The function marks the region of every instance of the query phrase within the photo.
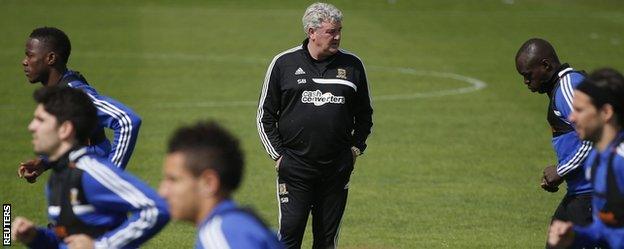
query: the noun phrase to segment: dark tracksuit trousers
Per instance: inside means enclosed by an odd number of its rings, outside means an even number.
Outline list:
[[[301,248],[302,241],[308,218],[311,211],[314,243],[312,248],[335,248],[337,244],[341,221],[346,205],[350,176],[355,164],[350,149],[340,156],[334,163],[326,165],[310,165],[295,157],[285,153],[280,163],[278,171],[278,184],[277,188],[278,202],[280,207],[279,220],[280,225],[279,232],[280,240],[285,244],[286,248]]]

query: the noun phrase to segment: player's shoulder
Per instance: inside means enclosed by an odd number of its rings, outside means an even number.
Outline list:
[[[615,148],[616,152],[616,158],[619,158],[624,164],[624,142],[622,142]]]
[[[282,51],[276,55],[275,55],[273,59],[272,64],[280,64],[288,61],[292,61],[294,59],[298,57],[300,52],[303,52],[303,48],[302,45],[299,45],[283,51]]]
[[[361,58],[359,56],[352,52],[348,50],[340,48],[342,49],[339,50],[342,58],[349,61],[350,63],[354,63],[363,67],[363,62]]]
[[[71,153],[70,154],[70,160],[74,162],[76,167],[90,175],[95,174],[104,170],[107,172],[111,172],[118,175],[123,172],[113,164],[108,158],[101,156],[89,151],[89,147],[84,147]]]
[[[222,225],[222,229],[229,234],[244,234],[253,235],[264,234],[266,228],[255,216],[248,212],[241,209],[230,211],[219,216],[223,221]]]
[[[341,48],[339,50],[343,57],[344,57],[361,62],[362,61],[360,57],[353,52],[349,50]]]
[[[574,70],[573,68],[568,68],[563,71],[559,73],[560,79],[560,83],[563,87],[567,87],[573,89],[575,89],[578,85],[584,81],[586,77],[584,73],[581,71]]]

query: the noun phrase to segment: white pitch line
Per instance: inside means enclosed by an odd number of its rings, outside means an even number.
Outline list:
[[[406,68],[396,67],[398,68],[388,67],[372,66],[372,68],[388,71],[392,71],[407,74],[422,76],[431,76],[441,78],[453,79],[471,84],[470,86],[458,88],[436,91],[404,94],[388,95],[373,96],[373,101],[382,101],[405,100],[420,98],[424,98],[437,97],[462,94],[480,90],[487,87],[487,83],[478,79],[454,73],[430,71],[418,70],[411,68]]]
[[[403,94],[381,95],[372,97],[373,101],[385,101],[408,100],[422,98],[427,98],[463,94],[480,90],[487,87],[487,83],[478,79],[454,73],[420,70],[412,68],[398,67],[374,66],[370,66],[367,68],[377,71],[393,72],[421,76],[431,76],[441,78],[451,79],[468,83],[469,86],[451,89],[426,92],[419,92]],[[166,60],[199,61],[222,62],[227,62],[265,65],[268,61],[258,58],[254,58],[250,57],[244,58],[233,56],[202,55],[181,53],[111,53],[81,52],[78,57],[96,58],[127,59]],[[210,108],[256,106],[257,101],[240,100],[235,101],[209,101],[187,102],[175,102],[150,104],[151,107],[164,108]],[[10,104],[0,104],[0,110],[5,109],[18,109],[17,106]]]

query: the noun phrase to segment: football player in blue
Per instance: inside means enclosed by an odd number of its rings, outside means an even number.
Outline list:
[[[567,192],[554,213],[552,219],[570,221],[576,224],[586,225],[592,222],[591,207],[591,184],[585,178],[582,166],[592,146],[591,142],[580,139],[572,124],[568,119],[572,112],[573,96],[573,90],[586,78],[583,72],[575,70],[566,63],[561,63],[553,47],[548,41],[538,38],[528,40],[521,46],[516,55],[516,68],[519,74],[523,76],[523,83],[533,92],[547,95],[549,102],[547,110],[547,120],[551,127],[552,135],[552,145],[557,157],[557,164],[544,167],[541,187],[545,190],[551,192],[557,192],[560,184],[565,180],[567,187]]]
[[[136,248],[160,231],[169,220],[169,213],[165,202],[153,189],[133,176],[114,165],[109,159],[91,151],[86,145],[90,135],[97,124],[97,111],[90,97],[81,90],[65,87],[43,87],[35,92],[34,97],[38,104],[34,113],[34,117],[28,127],[32,135],[32,141],[35,153],[45,155],[52,164],[51,173],[46,189],[47,208],[50,225],[43,227],[37,227],[26,218],[18,217],[13,221],[13,238],[33,248]]]
[[[33,30],[26,43],[25,56],[21,63],[28,81],[33,84],[40,82],[44,87],[58,86],[76,88],[85,92],[97,108],[98,122],[96,129],[89,136],[88,150],[101,156],[106,157],[118,167],[125,170],[136,143],[142,119],[132,110],[123,104],[109,97],[99,94],[80,73],[68,69],[67,65],[71,51],[71,44],[67,35],[59,29],[51,27],[42,27]],[[44,171],[50,167],[44,157],[20,163],[18,174],[31,182],[35,182],[37,177]],[[114,137],[112,144],[105,135],[104,128],[113,129]]]
[[[594,142],[595,146],[586,162],[585,167],[586,176],[591,180],[594,189],[592,205],[594,220],[589,226],[583,226],[570,222],[555,220],[549,229],[549,244],[556,248],[624,248],[624,95],[624,76],[613,69],[600,69],[591,74],[585,82],[578,86],[574,96],[574,111],[569,119],[575,124],[577,132],[581,138]]]
[[[244,167],[243,155],[240,149],[238,141],[225,130],[213,122],[201,122],[192,126],[182,127],[175,132],[169,143],[163,169],[164,178],[161,182],[159,192],[167,201],[174,219],[187,221],[195,224],[198,230],[195,244],[195,248],[226,249],[230,248],[245,249],[257,248],[262,249],[282,248],[276,234],[267,228],[261,220],[250,211],[238,206],[232,198],[232,194],[240,185]]]

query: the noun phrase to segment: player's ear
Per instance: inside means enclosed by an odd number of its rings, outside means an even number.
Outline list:
[[[610,104],[604,104],[599,110],[600,117],[602,117],[603,121],[606,122],[615,121],[614,110],[612,105]]]
[[[72,134],[73,134],[75,129],[73,125],[70,121],[63,121],[65,122],[61,123],[58,129],[58,134],[60,139],[62,140],[66,140],[70,139]]]
[[[45,61],[48,66],[52,66],[56,63],[58,59],[58,55],[55,52],[51,51],[46,54]]]
[[[312,38],[312,35],[316,34],[315,33],[315,29],[311,27],[310,26],[307,30],[307,33],[308,37]]]
[[[218,191],[220,187],[220,181],[218,175],[215,171],[211,169],[207,169],[202,172],[199,177],[199,181],[200,195],[204,197],[211,197],[215,195]]]
[[[540,60],[540,64],[544,67],[545,71],[549,71],[552,70],[552,66],[549,60],[545,58]]]

